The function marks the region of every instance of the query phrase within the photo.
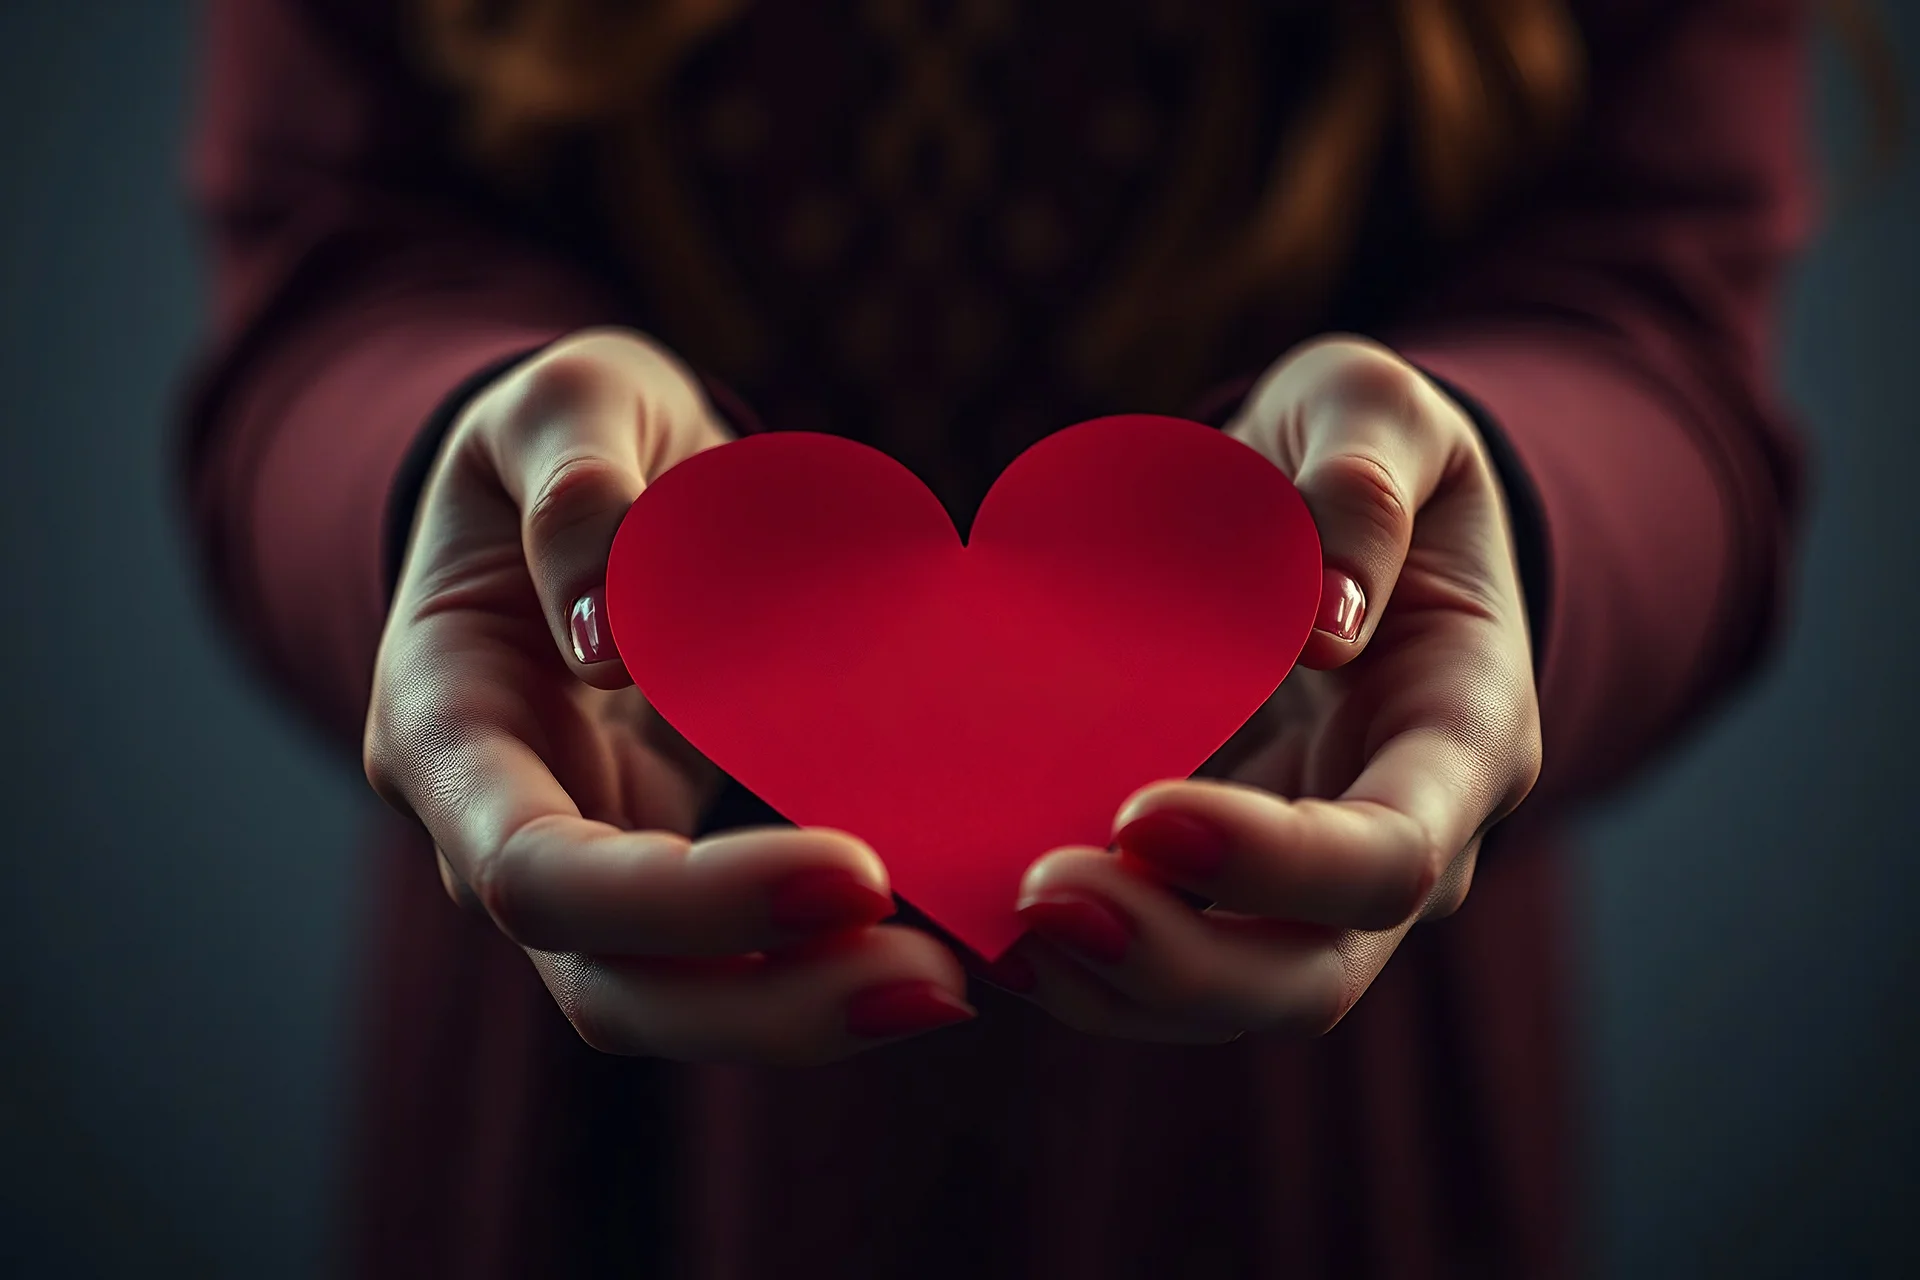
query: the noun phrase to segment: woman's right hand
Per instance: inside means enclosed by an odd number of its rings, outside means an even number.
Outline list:
[[[639,333],[609,329],[578,332],[519,367],[473,399],[443,444],[424,492],[378,654],[363,752],[368,779],[387,802],[421,822],[434,839],[449,894],[484,913],[525,950],[569,1021],[588,1044],[611,1053],[713,1061],[813,1065],[970,1016],[962,966],[938,940],[914,929],[877,923],[894,912],[887,872],[873,850],[844,831],[766,827],[689,840],[723,777],[651,710],[614,652],[605,622],[604,581],[611,540],[644,484],[684,458],[731,438],[686,368]]]

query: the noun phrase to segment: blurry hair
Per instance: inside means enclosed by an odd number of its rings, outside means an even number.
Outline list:
[[[1442,240],[1464,233],[1516,180],[1549,157],[1578,119],[1586,84],[1582,40],[1564,0],[1337,0],[1326,67],[1270,159],[1250,218],[1226,230],[1210,223],[1211,195],[1233,178],[1220,119],[1202,120],[1172,185],[1178,194],[1149,229],[1133,262],[1090,307],[1069,354],[1084,379],[1152,401],[1175,397],[1235,310],[1284,279],[1288,303],[1304,312],[1322,302],[1345,268],[1376,178],[1396,139],[1428,234]],[[416,0],[424,51],[435,73],[462,98],[466,146],[485,171],[503,183],[537,183],[548,139],[565,130],[648,116],[645,106],[690,49],[738,15],[748,0]],[[1879,72],[1868,77],[1878,132],[1897,131],[1898,95],[1863,0],[1827,0],[1859,57]],[[1248,42],[1228,21],[1216,51],[1237,64],[1242,93],[1261,73]],[[1244,18],[1260,0],[1212,0],[1194,12]]]
[[[1225,328],[1251,299],[1283,299],[1290,319],[1303,319],[1327,298],[1347,266],[1390,144],[1398,139],[1426,232],[1443,241],[1467,231],[1502,191],[1551,154],[1573,126],[1585,97],[1585,65],[1580,33],[1562,0],[1339,0],[1326,67],[1271,155],[1252,213],[1238,227],[1214,227],[1196,197],[1183,226],[1160,227],[1158,243],[1097,302],[1073,349],[1074,366],[1090,381],[1124,388],[1139,403],[1168,409],[1193,392],[1192,379]],[[1227,71],[1256,83],[1262,70],[1245,64]],[[1195,172],[1185,184],[1198,193],[1214,185]]]
[[[457,91],[465,108],[463,143],[494,177],[516,183],[526,180],[540,165],[539,147],[556,131],[613,118],[658,87],[691,48],[741,10],[744,0],[416,0],[417,30],[427,63],[438,77]]]

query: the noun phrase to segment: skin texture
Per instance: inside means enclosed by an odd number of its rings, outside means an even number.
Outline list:
[[[447,891],[523,946],[569,1021],[589,1044],[612,1053],[795,1065],[825,1063],[886,1041],[849,1032],[846,1012],[864,991],[914,981],[933,984],[965,1013],[966,971],[936,939],[882,922],[887,908],[809,932],[775,925],[770,904],[789,875],[834,867],[881,896],[891,888],[874,850],[842,831],[769,827],[688,840],[721,775],[651,712],[618,660],[581,664],[568,631],[573,602],[602,583],[614,531],[650,476],[730,437],[684,366],[638,333],[594,329],[560,342],[477,397],[447,438],[425,491],[378,657],[363,754],[374,788],[433,834]],[[1038,977],[1026,996],[1069,1025],[1094,1034],[1170,1042],[1223,1042],[1255,1029],[1320,1034],[1340,1021],[1418,920],[1455,911],[1466,895],[1482,835],[1526,796],[1540,770],[1540,730],[1528,637],[1504,500],[1476,432],[1460,409],[1391,351],[1337,336],[1307,344],[1273,366],[1229,428],[1298,483],[1321,529],[1327,563],[1356,581],[1368,604],[1356,639],[1315,631],[1295,675],[1197,778],[1152,784],[1116,814],[1116,833],[1147,813],[1177,813],[1222,833],[1228,855],[1213,875],[1175,875],[1125,849],[1062,848],[1034,863],[1020,902],[1095,901],[1129,925],[1127,954],[1111,964],[1033,933],[1014,948]]]
[[[1268,370],[1228,430],[1275,462],[1300,487],[1322,533],[1326,564],[1353,577],[1367,600],[1366,620],[1354,641],[1316,629],[1297,668],[1263,710],[1196,777],[1144,787],[1116,814],[1115,835],[1146,814],[1176,814],[1223,835],[1227,854],[1213,875],[1179,875],[1121,851],[1068,848],[1039,859],[1023,880],[1021,902],[1093,899],[1128,923],[1135,935],[1122,961],[1110,964],[1030,934],[1014,948],[1039,977],[1029,996],[1069,1025],[1100,1034],[1169,1042],[1221,1042],[1258,1029],[1323,1034],[1354,1006],[1411,927],[1463,904],[1484,833],[1523,800],[1540,774],[1541,733],[1530,646],[1507,512],[1494,470],[1468,417],[1392,351],[1358,339],[1327,337],[1301,347]],[[1213,903],[1198,911],[1176,888]]]
[[[964,1009],[965,973],[955,957],[927,935],[898,925],[804,932],[773,923],[773,895],[794,872],[838,867],[885,903],[887,872],[869,846],[842,832],[781,828],[729,833],[690,843],[700,812],[716,792],[721,775],[654,715],[617,661],[584,666],[574,658],[567,620],[575,599],[602,582],[615,529],[649,477],[729,437],[684,366],[634,333],[590,330],[559,343],[476,398],[449,435],[426,487],[378,657],[363,754],[368,778],[387,801],[422,822],[434,839],[450,894],[485,913],[527,953],[583,1040],[606,1052],[697,1060],[821,1063],[885,1041],[848,1032],[848,1003],[860,992],[897,982],[929,981]],[[881,904],[859,923],[871,926],[892,909]]]

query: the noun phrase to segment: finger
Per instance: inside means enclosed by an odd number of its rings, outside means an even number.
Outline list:
[[[1119,813],[1115,845],[1172,881],[1234,912],[1347,929],[1391,928],[1417,910],[1464,841],[1446,848],[1463,821],[1461,799],[1439,778],[1427,773],[1425,787],[1397,774],[1414,742],[1391,743],[1397,783],[1386,793],[1367,774],[1339,800],[1285,799],[1245,784],[1204,780],[1157,784],[1134,796]],[[1445,755],[1422,751],[1416,768],[1450,768]],[[1376,793],[1391,794],[1398,803],[1383,801]]]
[[[1276,1029],[1315,1035],[1334,1025],[1350,1003],[1339,949],[1340,931],[1213,912],[1195,912],[1124,857],[1087,847],[1056,850],[1033,864],[1022,884],[1019,909],[1023,919],[1050,941],[1067,948],[1121,995],[1147,1011],[1209,1029]]]
[[[844,833],[822,829],[757,828],[730,832],[693,843],[667,832],[627,832],[582,819],[559,817],[523,826],[491,855],[478,886],[480,898],[503,928],[523,946],[629,956],[723,956],[779,948],[819,933],[863,927],[893,915],[896,909],[881,862],[867,845]]]
[[[859,927],[894,911],[886,870],[873,850],[849,834],[829,830],[776,828],[730,832],[697,842],[665,831],[628,831],[586,818],[527,740],[538,728],[519,691],[558,674],[531,672],[508,645],[498,652],[470,647],[461,664],[451,664],[428,623],[420,629],[426,659],[381,667],[367,739],[368,777],[425,825],[456,879],[509,936],[527,947],[642,955],[723,955],[785,945],[824,930]]]
[[[1433,495],[1473,430],[1460,410],[1416,370],[1385,349],[1346,340],[1311,347],[1282,368],[1267,390],[1253,396],[1242,419],[1228,428],[1288,469],[1311,511],[1322,540],[1324,568],[1320,609],[1300,663],[1310,669],[1343,666],[1365,649],[1395,587],[1412,541],[1415,516]]]
[[[840,935],[790,952],[709,962],[591,958],[534,951],[531,957],[557,1003],[586,1043],[607,1053],[664,1057],[679,1061],[755,1062],[794,1066],[816,1065],[972,1018],[976,1013],[965,999],[965,973],[956,957],[934,938],[908,927],[882,926]]]
[[[456,872],[499,927],[523,947],[634,956],[725,956],[783,947],[817,933],[861,927],[891,916],[895,909],[884,867],[872,849],[848,834],[822,829],[755,828],[724,833],[698,842],[664,831],[629,831],[581,817],[549,777],[532,777],[540,765],[523,744],[501,739],[470,748],[477,765],[496,779],[521,779],[518,796],[503,792],[487,813],[474,813],[443,838]]]
[[[491,405],[480,431],[501,480],[518,509],[527,564],[553,640],[578,678],[608,690],[631,682],[615,649],[605,615],[604,581],[609,552],[619,526],[648,479],[702,446],[724,438],[689,376],[630,338],[590,335],[552,352],[518,373]]]

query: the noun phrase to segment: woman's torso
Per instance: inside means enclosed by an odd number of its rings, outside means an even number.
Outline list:
[[[1065,1],[1040,8],[999,0],[844,0],[828,5],[752,4],[681,62],[652,105],[574,139],[545,194],[547,212],[630,284],[654,335],[738,392],[769,427],[846,433],[880,445],[922,474],[962,522],[1010,458],[1046,432],[1102,412],[1181,409],[1221,380],[1253,373],[1318,328],[1369,328],[1417,281],[1431,257],[1388,147],[1336,290],[1298,306],[1284,291],[1228,324],[1176,376],[1143,378],[1097,341],[1109,305],[1155,307],[1189,255],[1218,243],[1251,209],[1288,120],[1329,64],[1329,5]],[[807,1074],[605,1061],[576,1042],[525,965],[481,925],[446,922],[441,971],[492,974],[481,1037],[512,1019],[540,1043],[513,1072],[527,1096],[526,1151],[566,1151],[488,1174],[488,1203],[526,1218],[572,1223],[551,1237],[601,1259],[678,1253],[689,1274],[1161,1275],[1406,1272],[1509,1251],[1542,1257],[1557,1152],[1551,1140],[1508,1151],[1496,1133],[1505,1095],[1547,1133],[1556,1069],[1550,983],[1499,976],[1547,973],[1549,869],[1490,870],[1461,946],[1443,929],[1412,943],[1340,1033],[1310,1047],[1251,1039],[1227,1052],[1090,1041],[1011,998],[983,992],[981,1024]],[[421,915],[445,907],[427,857],[388,864],[396,903],[386,949],[422,969]],[[423,1080],[455,1063],[410,1065]],[[1474,1027],[1441,1025],[1470,1009]]]
[[[1390,149],[1355,215],[1363,225],[1334,290],[1290,300],[1283,284],[1237,317],[1208,316],[1214,335],[1193,359],[1176,360],[1178,284],[1249,217],[1294,112],[1336,74],[1330,5],[1071,0],[1039,11],[1002,0],[841,0],[829,5],[754,4],[689,50],[647,105],[588,132],[550,193],[633,282],[655,335],[741,393],[772,428],[833,431],[871,440],[915,468],[963,519],[1007,461],[1045,432],[1116,410],[1181,412],[1219,381],[1255,372],[1312,329],[1369,327],[1416,278],[1427,249]],[[1117,307],[1164,311],[1170,340],[1141,354],[1115,341],[1108,323]]]

